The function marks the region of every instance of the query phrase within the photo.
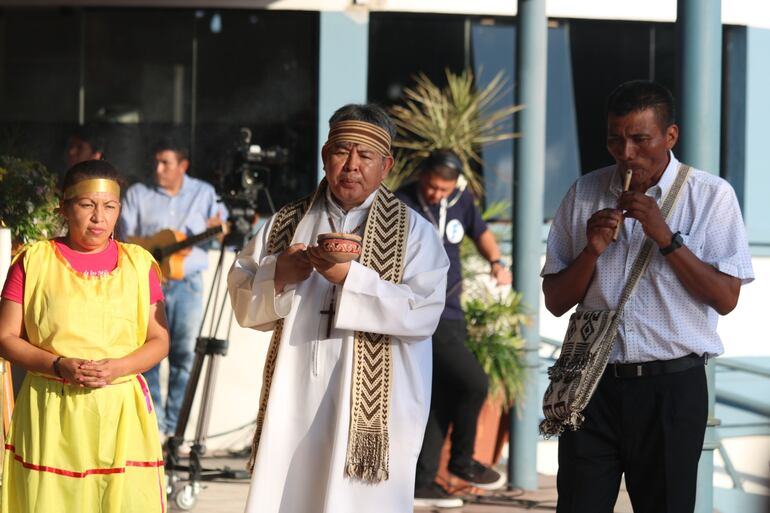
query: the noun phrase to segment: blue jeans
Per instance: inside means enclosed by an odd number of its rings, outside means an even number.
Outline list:
[[[169,280],[163,286],[166,314],[168,322],[170,338],[169,363],[169,375],[166,406],[161,401],[159,374],[159,364],[143,374],[149,386],[161,433],[174,434],[194,358],[194,350],[201,323],[203,286],[201,273],[196,273],[181,280]]]

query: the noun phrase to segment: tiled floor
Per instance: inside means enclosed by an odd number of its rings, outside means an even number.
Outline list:
[[[509,513],[543,511],[555,511],[556,497],[555,478],[548,476],[540,476],[539,489],[535,491],[525,492],[518,490],[500,492],[484,496],[474,496],[461,508],[446,510],[415,509],[415,513],[434,513],[435,511],[465,513]],[[205,483],[192,510],[197,513],[242,513],[248,492],[248,481],[224,481],[220,480]],[[206,459],[206,467],[220,467],[226,464],[232,468],[243,468],[244,460],[238,459],[215,459]],[[631,513],[625,494],[622,494],[615,509],[615,513]],[[170,504],[170,511],[181,511],[175,504]]]

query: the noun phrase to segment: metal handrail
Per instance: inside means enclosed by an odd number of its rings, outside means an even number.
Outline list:
[[[724,360],[716,359],[715,362],[717,366],[729,368],[730,369],[758,375],[763,377],[770,378],[770,369],[748,363],[731,360]]]
[[[541,336],[541,343],[547,345],[552,346],[552,350],[549,356],[550,359],[556,359],[556,355],[563,345],[561,341]]]
[[[719,403],[734,407],[752,413],[761,415],[770,419],[770,405],[765,404],[747,397],[731,392],[725,390],[715,389],[715,395],[716,399]],[[714,362],[717,367],[725,368],[742,372],[765,378],[770,378],[770,370],[753,364],[728,360],[715,359]],[[724,463],[725,470],[730,477],[733,483],[733,487],[738,490],[744,491],[741,479],[721,441],[722,436],[718,436],[719,444],[718,449]]]
[[[770,405],[749,398],[735,393],[717,389],[716,392],[716,397],[718,402],[752,413],[764,416],[770,418]]]

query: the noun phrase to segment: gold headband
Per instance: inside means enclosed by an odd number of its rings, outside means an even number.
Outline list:
[[[340,142],[349,142],[365,144],[373,148],[384,157],[390,156],[391,138],[387,131],[378,126],[368,122],[351,120],[346,120],[335,123],[330,129],[325,146]]]
[[[115,181],[110,179],[99,178],[95,179],[90,179],[81,181],[67,188],[64,192],[64,201],[68,200],[83,194],[95,192],[107,192],[115,194],[118,197],[120,197],[120,185]]]

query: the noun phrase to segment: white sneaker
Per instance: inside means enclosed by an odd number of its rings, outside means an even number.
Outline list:
[[[463,506],[463,501],[460,497],[453,496],[446,492],[441,486],[434,482],[431,485],[415,490],[414,508],[458,508]]]

